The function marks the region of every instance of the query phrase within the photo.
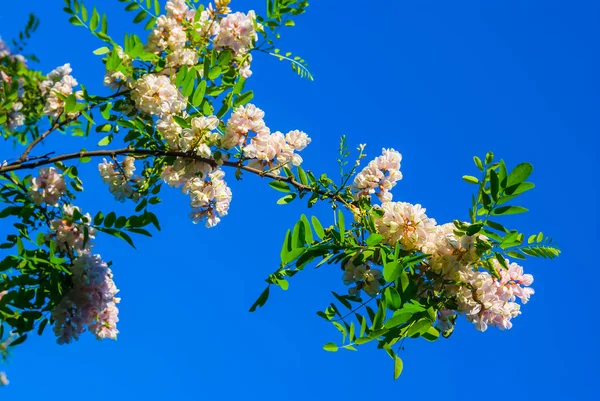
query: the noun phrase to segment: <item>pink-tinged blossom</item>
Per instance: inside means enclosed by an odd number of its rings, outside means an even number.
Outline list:
[[[75,92],[73,88],[79,84],[76,79],[69,74],[73,71],[68,63],[59,67],[58,67],[49,73],[46,80],[42,81],[39,85],[42,95],[46,97],[44,109],[44,114],[52,118],[58,118],[64,111],[65,101],[56,94],[58,93],[64,96],[68,96],[75,94],[78,99],[82,99],[82,91]],[[68,116],[72,117],[76,115],[76,113],[69,113]]]
[[[220,21],[219,31],[213,41],[215,48],[220,49],[226,48],[231,49],[237,55],[241,55],[246,54],[249,50],[253,48],[254,44],[258,37],[254,25],[256,17],[254,11],[249,11],[248,14],[237,12],[228,15]]]
[[[258,136],[262,136],[270,134],[270,130],[266,125],[264,121],[264,112],[253,104],[248,104],[245,106],[241,106],[235,109],[227,122],[225,134],[221,140],[222,146],[226,149],[230,149],[245,144],[248,139],[249,134],[253,132]]]
[[[500,272],[501,280],[497,279],[487,272],[481,271],[464,273],[462,280],[465,284],[459,288],[457,297],[458,305],[458,311],[465,314],[467,319],[473,323],[479,331],[485,331],[490,325],[504,330],[512,327],[511,319],[521,314],[520,305],[515,301],[518,297],[522,303],[526,303],[533,292],[528,286],[533,280],[532,275],[524,275],[521,267],[513,263],[509,265],[509,270],[504,269],[494,258],[494,268]]]
[[[471,271],[474,264],[480,260],[480,256],[477,252],[476,245],[477,238],[485,241],[486,237],[480,234],[473,236],[464,235],[459,238],[454,232],[456,228],[453,223],[447,223],[436,227],[428,237],[427,242],[422,249],[423,252],[431,255],[428,259],[428,263],[431,270],[435,273],[441,275],[450,280],[459,280],[462,272],[467,271]]]
[[[168,16],[162,15],[156,20],[156,25],[151,32],[148,38],[148,48],[150,52],[160,53],[165,50],[175,51],[186,46],[187,36],[184,28],[178,19]]]
[[[58,173],[54,167],[47,168],[40,168],[38,176],[32,179],[31,186],[29,190],[29,197],[38,205],[45,203],[51,206],[57,206],[60,198],[66,191],[66,187],[64,179],[62,175]]]
[[[349,289],[349,294],[352,296],[358,296],[361,288],[370,296],[376,296],[380,291],[380,282],[383,277],[382,273],[379,269],[371,268],[365,264],[361,264],[355,265],[353,260],[349,260],[344,265],[343,281],[346,286],[357,282],[357,286]]]
[[[136,189],[142,183],[143,179],[138,176],[134,177],[135,167],[135,158],[128,156],[124,158],[122,163],[117,166],[115,163],[109,162],[105,159],[98,165],[99,171],[104,183],[109,186],[109,190],[116,200],[123,202],[127,199],[138,200],[140,196]]]
[[[0,386],[7,386],[9,383],[9,381],[5,373],[4,372],[0,372]]]
[[[383,149],[382,154],[370,162],[362,171],[357,174],[353,183],[356,198],[376,194],[382,202],[388,202],[392,200],[392,196],[390,191],[402,177],[400,170],[402,155],[393,149]]]
[[[191,49],[184,48],[182,49],[178,49],[166,56],[166,65],[169,67],[177,67],[186,65],[189,66],[193,66],[197,64],[198,60],[198,55],[196,51]]]
[[[186,106],[186,100],[179,92],[166,75],[147,74],[138,80],[132,93],[132,98],[135,102],[138,109],[149,114],[157,115],[162,118],[169,115],[182,113]]]
[[[374,220],[378,233],[382,234],[386,243],[394,246],[399,242],[405,251],[416,250],[420,250],[427,242],[429,236],[435,231],[435,220],[427,217],[425,213],[426,209],[422,208],[420,204],[414,205],[404,202],[384,202],[379,209],[384,213],[382,217],[375,216]]]
[[[99,255],[83,255],[74,260],[72,268],[72,288],[63,298],[61,302],[52,312],[52,317],[55,321],[54,332],[58,338],[57,343],[62,344],[69,343],[73,340],[77,340],[86,329],[95,334],[98,339],[108,338],[115,339],[118,333],[116,326],[118,319],[118,310],[116,305],[121,300],[115,297],[118,291],[114,283],[111,270]]]
[[[77,206],[63,205],[63,218],[54,220],[50,222],[50,226],[51,234],[47,235],[47,240],[55,240],[58,250],[64,252],[68,250],[72,250],[76,251],[80,254],[89,253],[92,246],[92,241],[95,237],[96,229],[90,226],[91,222],[91,217],[89,213],[82,215],[80,224],[74,220],[74,214],[76,210],[81,215],[80,209]]]
[[[231,191],[224,180],[225,173],[219,168],[213,167],[207,163],[177,159],[173,165],[166,168],[162,176],[166,183],[173,187],[182,187],[182,191],[190,196],[190,203],[192,210],[190,216],[195,224],[205,220],[206,227],[213,227],[220,222],[220,217],[227,215],[232,197]]]
[[[8,113],[7,121],[7,125],[9,130],[13,130],[25,124],[25,117],[21,112],[23,105],[21,102],[14,102],[12,106],[12,112]]]
[[[191,128],[187,128],[183,130],[177,144],[177,148],[185,152],[194,152],[198,155],[207,158],[211,156],[211,152],[210,147],[219,139],[218,134],[211,132],[219,126],[219,119],[214,116],[203,116],[198,117],[192,118],[191,123]]]

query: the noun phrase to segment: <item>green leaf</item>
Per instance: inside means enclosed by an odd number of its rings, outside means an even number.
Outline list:
[[[93,51],[93,54],[96,55],[102,55],[106,54],[110,52],[110,49],[107,47],[101,47]]]
[[[103,138],[98,142],[98,146],[106,146],[110,144],[112,142],[113,136],[112,134],[109,135]]]
[[[494,170],[490,171],[490,194],[494,200],[498,200],[499,196],[499,190],[500,188],[498,175]]]
[[[337,352],[339,348],[338,347],[335,343],[331,342],[326,344],[323,346],[323,349],[329,352]]]
[[[517,214],[521,213],[528,212],[528,209],[525,208],[520,206],[502,206],[504,207],[499,207],[495,209],[492,211],[492,215],[506,215]]]
[[[269,181],[269,186],[281,192],[282,192],[286,193],[291,191],[291,189],[287,183],[280,181],[271,181],[270,183]]]
[[[479,184],[479,180],[475,177],[467,175],[465,175],[462,177],[467,183],[474,184]]]
[[[304,226],[304,233],[305,237],[304,239],[306,244],[311,245],[314,241],[314,240],[311,227],[306,215],[302,214],[301,216],[301,220],[300,220]]]
[[[377,233],[373,233],[365,241],[367,246],[374,246],[380,244],[384,237],[383,236],[383,235]]]
[[[259,297],[251,307],[248,312],[253,312],[259,307],[265,306],[264,305],[268,299],[269,295],[270,286],[267,286],[265,290],[263,291]]]
[[[506,188],[505,193],[508,195],[518,195],[527,191],[534,188],[536,186],[532,183],[528,182],[522,182],[522,183],[510,186],[511,187]]]
[[[325,238],[325,233],[323,228],[320,222],[317,218],[316,216],[312,216],[311,219],[313,227],[317,236],[321,239]]]
[[[397,356],[395,356],[394,361],[394,380],[397,380],[401,374],[403,370],[403,362],[401,358]]]
[[[340,240],[343,244],[344,243],[345,239],[345,221],[343,213],[341,209],[338,209],[337,218],[338,216],[338,226],[340,234]]]
[[[403,271],[403,267],[400,263],[399,261],[390,261],[384,265],[383,272],[384,279],[388,282],[392,282],[398,278],[401,274]]]
[[[298,176],[301,183],[301,184],[305,185],[309,185],[309,184],[306,173],[302,168],[301,166],[297,166]]]
[[[196,107],[198,107],[201,103],[203,101],[207,85],[206,81],[202,80],[197,86],[192,99],[192,104]]]
[[[530,175],[532,173],[533,167],[530,163],[521,163],[514,168],[507,178],[507,183],[506,188],[511,187],[517,184],[524,182]]]
[[[104,226],[107,227],[112,227],[112,226],[116,220],[116,214],[113,212],[111,212],[107,215],[106,216],[104,222]]]
[[[282,205],[288,204],[293,201],[296,197],[298,195],[294,194],[288,194],[284,196],[277,201],[277,204]]]
[[[402,308],[400,310],[395,312],[393,316],[386,321],[384,327],[390,329],[401,325],[405,323],[411,319],[413,315],[412,313],[402,312]]]
[[[139,12],[134,19],[133,22],[136,23],[142,22],[147,16],[148,15],[146,11],[143,10]]]
[[[251,101],[254,96],[253,91],[249,91],[245,93],[238,96],[234,102],[233,105],[235,107],[241,106],[246,104]]]

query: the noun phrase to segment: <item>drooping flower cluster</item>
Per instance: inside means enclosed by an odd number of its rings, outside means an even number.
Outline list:
[[[254,26],[256,18],[254,11],[250,11],[246,14],[239,12],[228,15],[220,21],[219,29],[218,33],[214,39],[214,44],[216,49],[221,49],[226,48],[230,49],[237,55],[242,55],[247,53],[253,46],[258,37]]]
[[[384,149],[383,154],[374,160],[354,178],[355,198],[376,194],[383,203],[374,207],[373,220],[377,232],[383,236],[383,242],[393,247],[399,245],[403,252],[426,254],[426,260],[418,266],[416,273],[418,292],[424,294],[430,289],[452,300],[453,308],[438,310],[438,327],[443,331],[451,329],[458,314],[463,314],[482,332],[490,325],[505,329],[512,327],[511,319],[521,313],[516,299],[525,304],[534,292],[529,286],[533,280],[532,275],[524,274],[521,266],[512,263],[505,269],[497,259],[481,260],[488,248],[488,238],[480,233],[473,235],[459,234],[454,223],[439,225],[425,214],[426,210],[419,205],[402,202],[390,202],[391,196],[389,191],[403,175],[399,172],[401,156],[397,151]],[[350,261],[344,265],[344,284],[358,282],[366,270],[356,266]],[[370,280],[362,279],[367,284],[356,286],[367,288]],[[352,287],[349,292],[353,295],[358,291]]]
[[[355,283],[357,284],[349,289],[349,294],[352,296],[359,296],[360,290],[364,290],[369,296],[376,296],[380,290],[380,283],[383,277],[381,272],[379,269],[370,267],[366,262],[355,264],[353,258],[344,263],[343,281],[346,286]]]
[[[388,202],[392,200],[392,195],[390,191],[402,177],[400,170],[402,155],[393,149],[382,149],[382,155],[373,160],[360,172],[356,176],[352,187],[356,191],[355,195],[357,199],[362,196],[368,196],[375,193],[382,202]]]
[[[213,227],[220,222],[220,217],[227,215],[232,196],[231,191],[224,180],[225,173],[221,169],[202,162],[177,159],[173,165],[166,168],[163,174],[163,178],[167,184],[173,187],[182,187],[182,191],[190,196],[192,209],[191,217],[195,223],[205,220],[206,227]]]
[[[38,176],[32,179],[31,186],[29,190],[29,197],[38,205],[45,203],[51,206],[56,206],[60,198],[66,191],[66,187],[64,179],[62,175],[56,171],[55,167],[51,167],[47,168],[40,168]]]
[[[74,92],[74,87],[78,85],[77,80],[71,75],[72,69],[69,63],[56,68],[47,75],[46,80],[42,81],[39,85],[42,94],[46,99],[44,109],[44,114],[52,118],[57,118],[64,112],[65,102],[58,94],[65,96],[69,96],[74,93],[78,99],[82,99],[82,92],[80,91]],[[67,117],[72,117],[71,112]]]
[[[89,213],[82,215],[79,208],[75,206],[65,204],[63,207],[63,218],[57,219],[50,222],[51,233],[46,236],[47,240],[55,240],[58,250],[64,252],[71,250],[78,252],[80,255],[89,253],[92,246],[91,240],[95,238],[96,230],[90,226],[91,222],[91,217]],[[75,221],[75,211],[80,217],[81,222]]]
[[[191,128],[182,129],[170,116],[159,121],[157,127],[163,135],[167,142],[170,149],[186,152],[192,152],[203,157],[210,157],[212,153],[211,147],[217,144],[220,138],[219,134],[213,131],[219,126],[219,119],[214,116],[200,116],[191,119]]]
[[[6,123],[7,128],[12,131],[21,126],[25,124],[25,117],[22,112],[23,106],[22,100],[24,92],[23,83],[24,85],[24,78],[20,78],[17,80],[18,86],[17,95],[18,99],[12,103],[11,109],[8,113]],[[9,84],[13,82],[13,78],[9,76],[3,71],[0,70],[0,78],[5,82],[9,83]],[[1,42],[0,45],[1,48]]]
[[[190,9],[184,0],[171,0],[166,3],[166,15],[162,15],[157,18],[155,26],[149,35],[147,49],[151,52],[158,54],[166,53],[165,59],[167,67],[175,68],[186,65],[191,66],[198,64],[199,56],[197,47],[198,34],[207,46],[211,41],[215,50],[230,49],[236,59],[241,75],[247,78],[251,75],[250,66],[252,58],[248,52],[252,49],[257,38],[257,29],[262,29],[261,25],[257,23],[255,14],[252,10],[246,14],[238,12],[232,14],[228,6],[228,1],[220,0],[216,3],[216,9],[212,8],[212,5],[198,14],[197,10]]]
[[[496,268],[502,277],[499,281],[489,273],[484,271],[466,273],[464,279],[465,285],[460,287],[460,292],[457,298],[459,304],[458,311],[465,314],[467,319],[475,324],[476,328],[481,331],[485,331],[488,326],[494,326],[504,330],[512,327],[511,319],[520,314],[520,305],[515,301],[518,297],[523,304],[527,303],[534,290],[529,287],[533,281],[533,275],[523,273],[522,267],[514,263],[509,264],[508,269],[503,269],[495,259]]]
[[[6,372],[0,372],[0,386],[5,386],[9,384],[9,381],[5,373]]]
[[[427,242],[428,237],[435,229],[436,223],[434,219],[428,217],[425,213],[426,209],[422,208],[420,204],[414,205],[404,202],[384,202],[379,209],[383,212],[383,216],[374,218],[377,230],[388,244],[393,245],[399,242],[405,251],[420,250]]]
[[[131,96],[135,102],[138,109],[146,113],[162,117],[180,113],[186,108],[186,100],[179,92],[176,86],[171,83],[169,77],[163,75],[147,74],[137,81]]]
[[[124,158],[123,162],[117,165],[104,159],[98,166],[99,171],[102,178],[103,182],[109,186],[109,190],[118,201],[123,202],[127,199],[138,200],[140,195],[137,189],[143,180],[140,176],[134,176],[135,169],[135,158],[128,156]]]
[[[226,132],[221,141],[221,145],[228,150],[237,146],[241,146],[245,157],[253,160],[248,164],[261,170],[266,169],[278,173],[280,167],[289,164],[297,166],[302,163],[302,157],[296,152],[304,149],[312,141],[306,133],[296,130],[290,131],[285,135],[279,131],[271,133],[264,121],[264,111],[251,104],[235,109],[227,123]],[[256,135],[250,138],[251,131]]]
[[[72,279],[73,287],[63,298],[61,302],[52,312],[52,317],[55,321],[54,332],[58,338],[57,343],[66,344],[78,339],[80,334],[88,330],[94,334],[99,339],[107,338],[116,339],[118,332],[115,325],[118,321],[118,310],[116,305],[121,300],[115,297],[118,291],[113,281],[111,270],[99,255],[83,255],[74,260],[72,270]]]
[[[25,124],[25,118],[21,111],[24,105],[20,102],[14,102],[12,105],[12,111],[8,115],[7,121],[7,125],[9,130],[13,130]]]

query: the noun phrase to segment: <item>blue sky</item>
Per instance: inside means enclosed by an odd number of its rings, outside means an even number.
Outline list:
[[[378,155],[382,147],[392,147],[403,153],[403,179],[394,190],[395,199],[421,204],[440,222],[466,218],[472,189],[460,176],[475,172],[471,157],[492,150],[512,166],[524,160],[533,163],[536,189],[524,195],[522,203],[532,212],[503,220],[526,233],[543,231],[556,239],[564,252],[557,261],[531,260],[523,265],[534,276],[536,293],[508,332],[491,329],[482,334],[462,319],[452,337],[432,344],[421,340],[406,341],[403,356],[405,369],[399,381],[392,381],[392,360],[372,346],[363,346],[358,353],[322,351],[324,342],[339,340],[337,331],[314,314],[330,302],[329,290],[344,291],[338,267],[304,271],[292,280],[289,291],[273,291],[268,304],[253,315],[246,312],[263,287],[263,278],[277,267],[281,238],[305,210],[301,205],[276,206],[279,195],[254,176],[237,183],[228,172],[234,195],[231,212],[217,228],[208,230],[189,221],[187,199],[175,189],[165,190],[157,212],[164,230],[151,239],[139,238],[136,251],[114,238],[98,237],[96,250],[113,263],[114,277],[121,292],[119,340],[98,342],[89,335],[69,346],[57,346],[51,332],[18,347],[6,369],[12,384],[0,390],[0,399],[41,400],[208,400],[262,399],[273,400],[333,399],[390,396],[406,399],[435,396],[453,400],[586,400],[594,397],[593,381],[598,379],[598,320],[592,306],[596,301],[592,267],[597,263],[586,253],[598,249],[597,138],[599,131],[600,82],[598,48],[600,3],[593,1],[400,1],[372,3],[353,1],[314,1],[293,29],[285,30],[280,48],[308,59],[316,82],[300,81],[287,65],[262,54],[256,55],[250,84],[257,93],[253,102],[266,111],[266,123],[274,130],[303,129],[314,139],[303,153],[306,168],[335,175],[338,138],[345,133],[351,146],[367,142],[369,158]],[[42,18],[40,29],[31,42],[43,72],[70,61],[75,77],[91,89],[101,91],[103,65],[91,52],[102,45],[83,29],[68,25],[60,0],[4,3],[0,12],[0,35],[7,39],[18,32],[30,11]],[[112,202],[92,163],[81,168],[87,191],[78,204],[91,213],[113,207],[124,214],[132,207]],[[89,1],[108,13],[111,36],[119,37],[130,28],[131,18],[117,1]],[[232,0],[234,10],[264,9],[264,0]],[[79,149],[82,145],[57,136],[52,143],[66,151]],[[331,211],[320,207],[319,216],[325,223],[331,221]],[[99,133],[82,146],[92,148],[100,138]],[[1,153],[12,153],[3,143]]]

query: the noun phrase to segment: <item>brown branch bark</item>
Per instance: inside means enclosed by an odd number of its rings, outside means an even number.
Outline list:
[[[20,170],[31,169],[42,166],[64,161],[89,157],[109,157],[113,158],[118,155],[131,155],[149,157],[174,157],[204,162],[214,167],[221,165],[249,172],[262,177],[266,177],[272,180],[286,182],[301,191],[316,193],[326,198],[348,205],[348,202],[336,193],[332,193],[303,184],[299,182],[292,177],[282,176],[268,172],[242,164],[238,161],[224,161],[218,162],[213,159],[206,158],[189,153],[177,151],[155,150],[128,148],[110,150],[82,151],[27,162],[21,160],[4,166],[0,166],[0,174]]]
[[[57,121],[53,124],[51,128],[46,131],[38,137],[33,140],[24,151],[19,158],[19,162],[24,162],[28,160],[28,157],[33,148],[41,142],[54,131],[63,127],[80,118],[82,113],[78,113],[76,117],[70,118],[66,118],[61,122]],[[125,94],[129,92],[129,90],[125,91],[119,92],[105,98],[103,98],[107,100],[116,98]],[[87,112],[104,103],[101,101],[88,107],[86,110]]]

